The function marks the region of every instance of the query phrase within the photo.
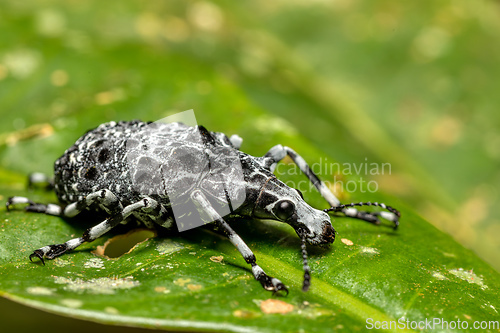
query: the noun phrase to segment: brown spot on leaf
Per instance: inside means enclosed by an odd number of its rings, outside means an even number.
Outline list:
[[[262,302],[261,301],[260,307],[263,312],[267,314],[284,314],[293,311],[294,307],[293,305],[280,300],[270,299],[269,299]]]
[[[223,258],[223,256],[211,256],[210,259],[213,262],[219,263],[222,262]]]

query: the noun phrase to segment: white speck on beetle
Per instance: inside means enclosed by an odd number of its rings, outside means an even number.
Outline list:
[[[139,282],[134,280],[132,276],[124,278],[100,278],[85,280],[80,278],[72,279],[61,277],[54,276],[55,283],[65,285],[64,289],[70,291],[80,293],[87,292],[93,294],[114,294],[116,289],[129,289],[140,285]]]

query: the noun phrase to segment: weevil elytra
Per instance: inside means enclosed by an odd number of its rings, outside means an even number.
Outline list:
[[[307,260],[306,243],[314,245],[331,244],[336,237],[328,211],[376,224],[380,223],[380,217],[389,220],[397,227],[400,213],[393,208],[381,203],[356,203],[343,205],[311,169],[302,157],[289,147],[278,145],[272,147],[263,157],[255,157],[239,151],[243,139],[236,135],[229,137],[222,133],[208,131],[202,126],[191,127],[180,123],[148,123],[139,121],[105,123],[87,132],[54,163],[54,178],[50,182],[61,204],[40,204],[23,197],[10,197],[6,204],[7,208],[17,204],[26,204],[26,211],[72,218],[84,210],[104,214],[108,218],[85,231],[83,235],[60,244],[48,245],[35,250],[28,258],[52,259],[98,238],[119,224],[135,219],[152,229],[155,225],[167,228],[191,228],[184,225],[197,216],[204,223],[213,223],[225,234],[251,267],[254,276],[266,290],[289,292],[284,284],[276,278],[268,276],[258,264],[252,251],[226,221],[227,217],[242,216],[281,221],[293,227],[301,240],[304,272],[303,291],[308,290],[310,283],[310,274]],[[286,185],[273,174],[276,164],[288,155],[312,183],[332,208],[322,210],[315,209],[305,202],[300,191]],[[379,206],[387,211],[366,212],[357,210],[354,206]],[[45,179],[39,174],[34,174],[29,181],[37,183]]]

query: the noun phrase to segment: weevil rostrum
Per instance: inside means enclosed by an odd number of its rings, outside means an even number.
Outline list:
[[[325,245],[335,242],[335,233],[328,212],[377,224],[383,218],[398,226],[400,214],[397,210],[382,203],[362,203],[342,204],[310,168],[304,159],[289,147],[278,145],[272,147],[263,157],[255,157],[240,151],[242,140],[237,134],[229,137],[219,132],[210,132],[202,126],[188,126],[181,123],[156,123],[137,121],[108,122],[86,133],[54,163],[54,179],[50,182],[61,204],[41,204],[24,197],[10,197],[6,204],[7,208],[17,204],[25,204],[26,211],[71,218],[84,211],[105,214],[105,220],[86,230],[81,237],[68,240],[64,243],[44,246],[34,251],[28,259],[53,259],[76,248],[85,242],[90,242],[100,237],[117,225],[135,219],[149,228],[159,226],[169,229],[177,228],[183,230],[197,226],[184,225],[193,219],[214,225],[225,234],[250,266],[254,276],[266,290],[288,292],[286,286],[278,279],[267,275],[257,263],[254,254],[226,220],[240,216],[281,221],[293,227],[302,242],[302,254],[304,274],[303,291],[310,287],[310,271],[307,261],[306,243],[313,245]],[[306,203],[300,191],[286,185],[273,174],[276,164],[288,155],[312,183],[331,207],[324,210],[315,209]],[[379,206],[387,211],[359,211],[354,206]],[[32,182],[41,181],[40,173],[31,177]]]

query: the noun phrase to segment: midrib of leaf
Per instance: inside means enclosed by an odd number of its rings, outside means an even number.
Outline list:
[[[349,314],[354,316],[364,322],[368,317],[376,321],[385,322],[396,321],[396,319],[386,315],[377,309],[350,295],[320,279],[313,277],[312,283],[313,287],[307,292],[314,296],[321,298],[324,302],[341,308]],[[286,276],[289,281],[295,281],[290,284],[297,290],[301,288],[296,281],[302,281],[303,277],[303,271],[296,268],[261,252],[255,250],[253,251],[258,260],[260,265],[264,267],[266,272],[272,276]],[[218,242],[217,247],[227,253],[234,248],[227,242]],[[415,331],[397,329],[388,331],[395,332],[413,332]],[[227,258],[227,261],[231,262],[231,258]]]
[[[361,248],[358,247],[358,248],[350,253],[350,255],[346,256],[342,259],[336,261],[335,267],[339,267],[343,264],[350,260],[361,252]],[[372,247],[378,242],[376,241],[369,243],[365,246],[370,247]]]

